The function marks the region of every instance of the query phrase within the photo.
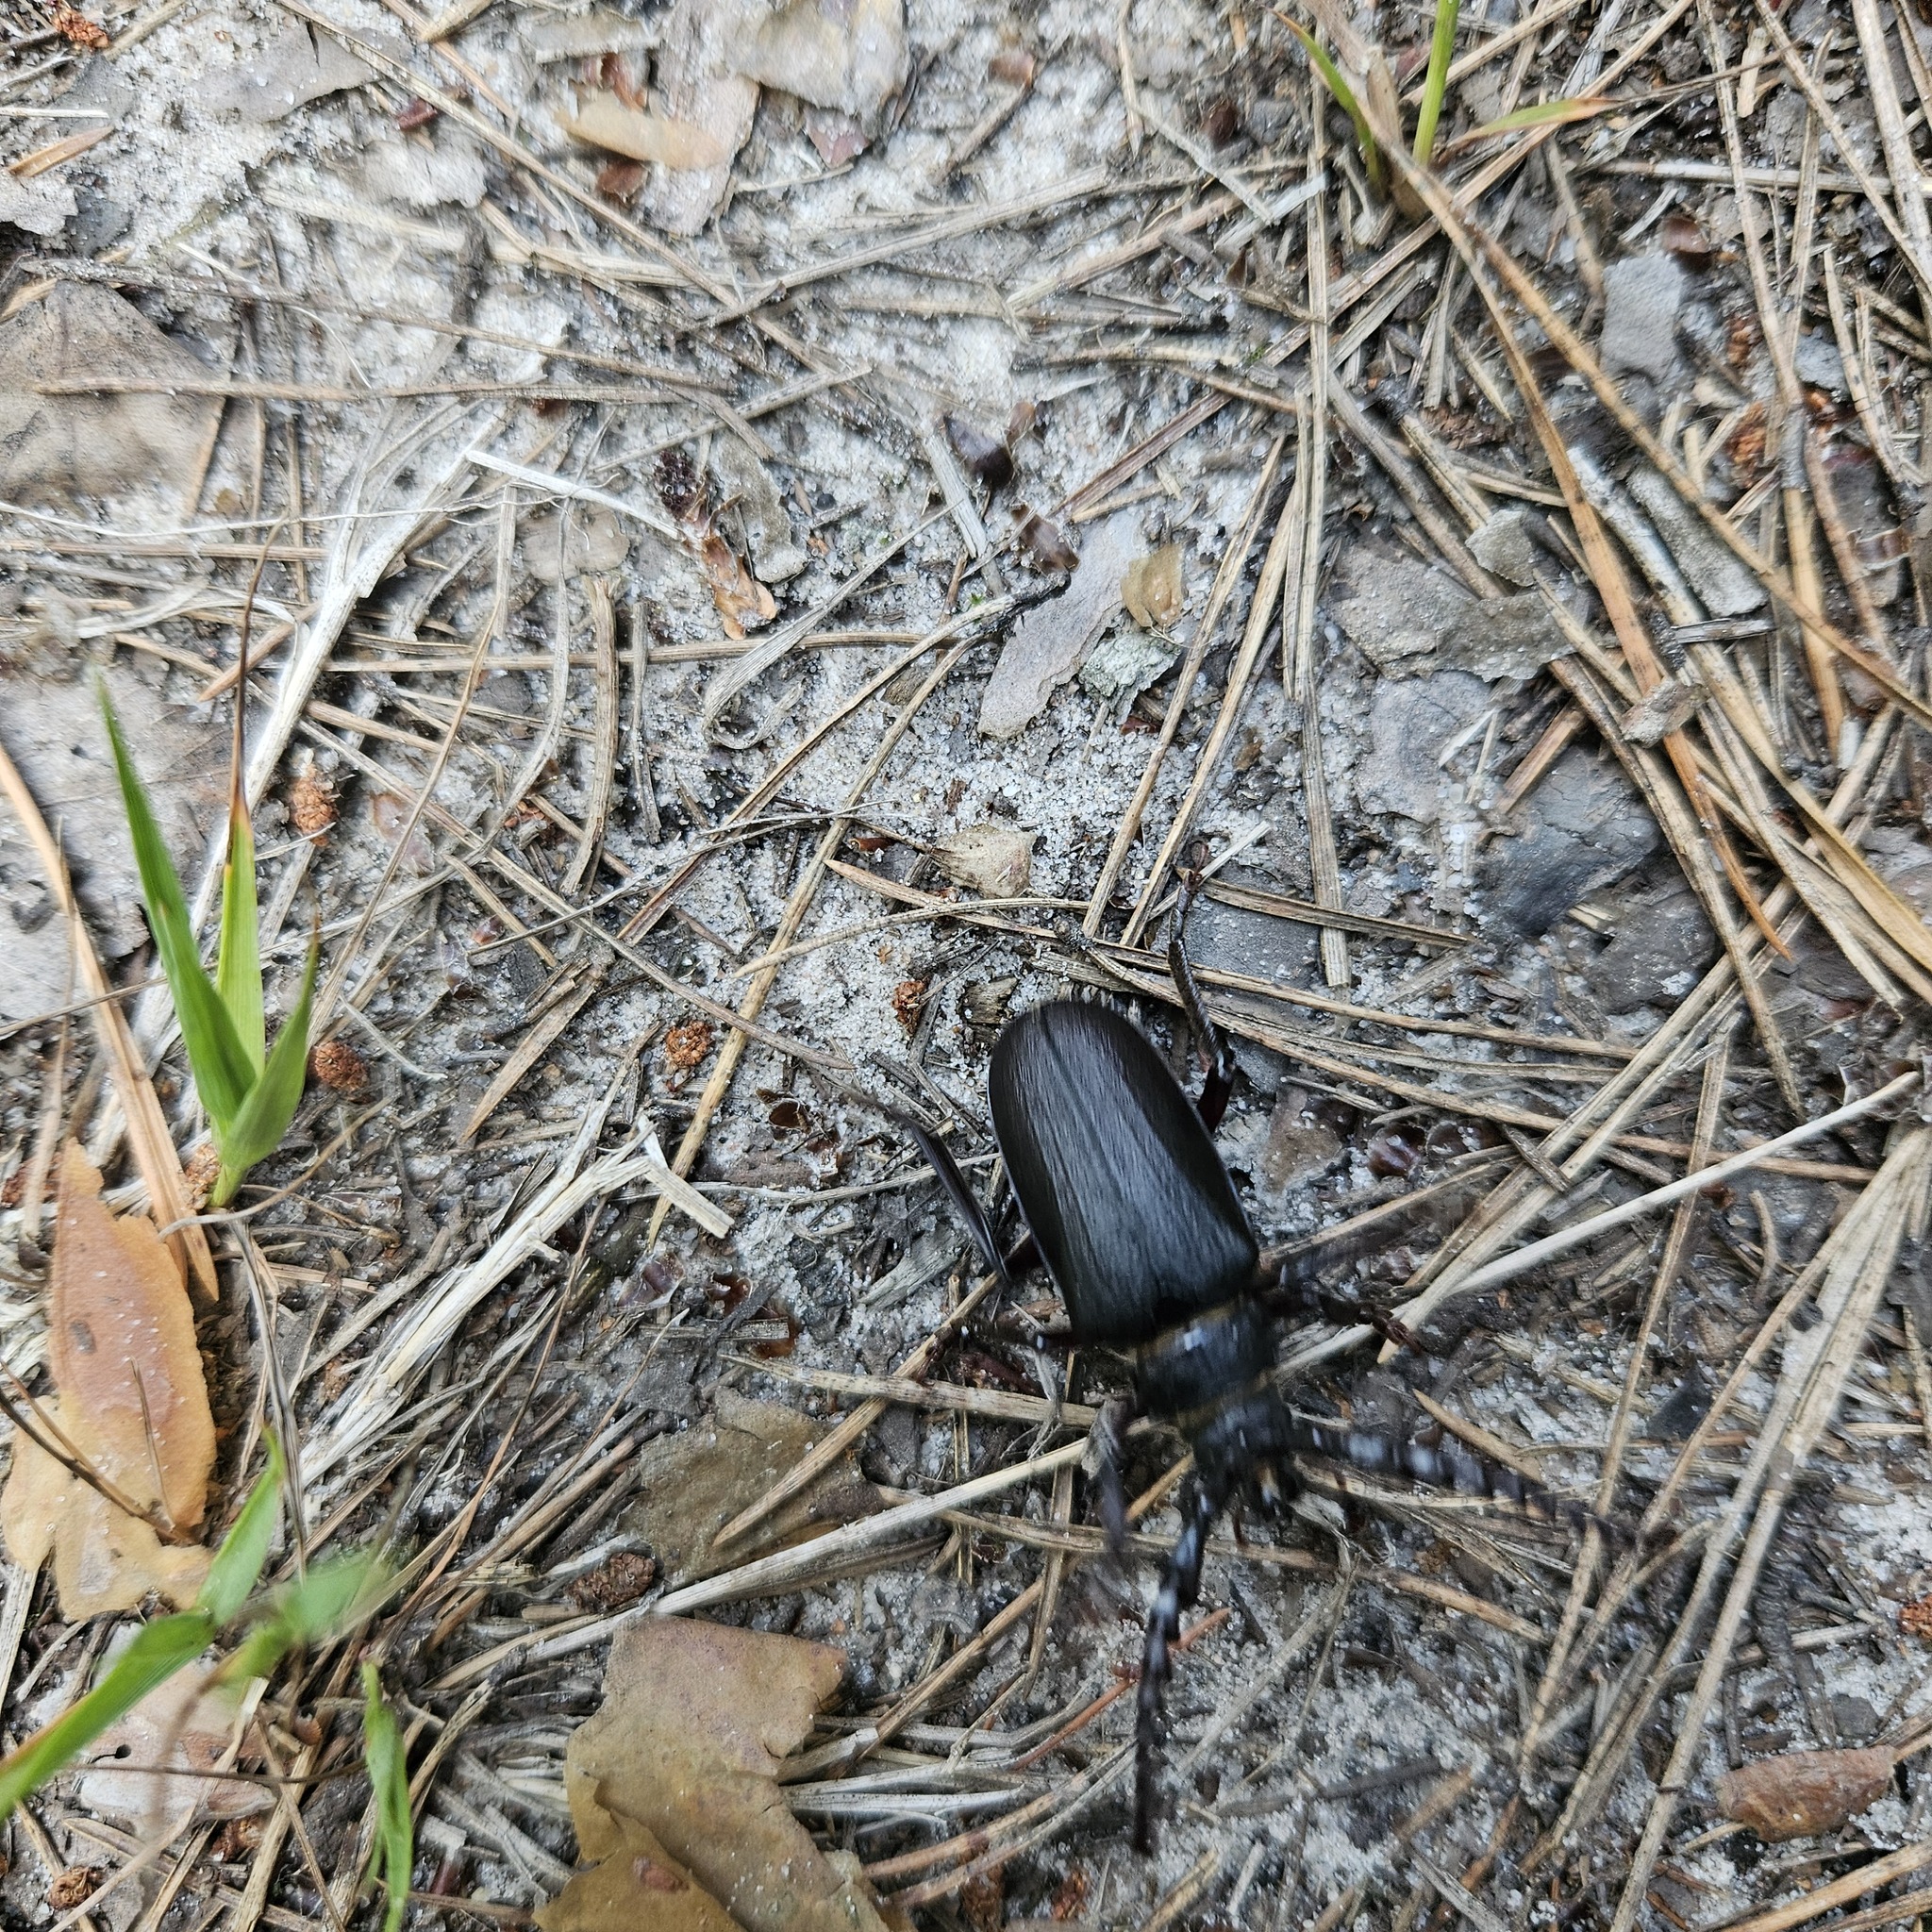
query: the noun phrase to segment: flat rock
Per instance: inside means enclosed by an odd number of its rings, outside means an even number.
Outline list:
[[[1572,647],[1541,591],[1531,591],[1503,597],[1472,602],[1457,618],[1441,640],[1437,655],[1438,663],[1491,680],[1506,677],[1526,678],[1556,658],[1567,655]]]
[[[1380,670],[1432,653],[1474,599],[1448,575],[1403,553],[1367,552],[1352,565],[1350,587],[1328,607],[1331,615],[1348,638]]]
[[[1636,371],[1661,381],[1672,375],[1677,363],[1676,321],[1687,280],[1683,269],[1667,254],[1629,256],[1607,268],[1604,274],[1606,310],[1599,353],[1607,374]]]
[[[1607,1012],[1620,1014],[1646,1006],[1673,1006],[1689,992],[1719,950],[1701,903],[1681,877],[1674,876],[1657,885],[1627,895],[1614,909],[1616,924],[1608,942],[1585,969],[1585,977]]]
[[[1477,676],[1463,671],[1445,671],[1424,677],[1382,680],[1369,708],[1370,747],[1356,774],[1357,799],[1366,811],[1397,813],[1426,824],[1441,818],[1442,776],[1437,762],[1446,744],[1480,718],[1491,700],[1487,685]]]
[[[1707,611],[1717,617],[1740,616],[1759,608],[1765,603],[1765,592],[1750,571],[1724,546],[1658,471],[1641,463],[1630,475],[1625,485],[1631,497],[1647,513],[1686,581]]]
[[[1533,584],[1537,554],[1524,510],[1511,508],[1493,512],[1467,540],[1469,551],[1485,569],[1506,581],[1527,589]]]
[[[1519,816],[1525,828],[1521,835],[1493,837],[1485,846],[1477,866],[1477,883],[1486,897],[1488,914],[1498,925],[1524,938],[1540,937],[1591,891],[1624,875],[1654,852],[1660,841],[1657,825],[1624,774],[1607,756],[1574,747],[1561,757],[1529,796]]]
[[[78,210],[73,188],[61,181],[40,176],[23,179],[8,172],[0,172],[0,225],[9,225],[34,236],[48,237],[57,234]]]
[[[1140,544],[1138,519],[1129,511],[1121,511],[1087,532],[1077,564],[1063,594],[1027,611],[1009,634],[984,693],[979,722],[980,734],[996,739],[1014,738],[1044,709],[1053,691],[1075,674],[1103,627],[1121,608],[1121,578]]]
[[[481,202],[489,185],[483,153],[458,130],[447,131],[439,128],[433,137],[387,135],[371,141],[358,168],[358,185],[370,196],[421,209],[450,205],[473,208]]]
[[[297,20],[269,41],[253,58],[210,84],[205,99],[211,108],[237,112],[245,120],[262,124],[285,119],[306,104],[373,79],[372,70],[333,36]],[[371,37],[383,42],[407,62],[408,51],[391,36],[378,33]]]

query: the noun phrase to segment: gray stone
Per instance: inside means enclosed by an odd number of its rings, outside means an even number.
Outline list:
[[[362,192],[373,197],[425,210],[447,204],[475,208],[488,189],[488,175],[482,152],[461,130],[438,129],[433,137],[384,134],[373,139],[360,159],[356,175]]]
[[[1511,508],[1493,512],[1467,540],[1470,552],[1485,569],[1507,582],[1525,588],[1533,586],[1537,554],[1524,510]]]
[[[328,94],[359,86],[374,77],[371,69],[331,35],[296,20],[264,45],[256,58],[208,85],[206,97],[208,107],[240,113],[245,120],[261,124],[284,119],[303,106]],[[369,37],[407,63],[408,51],[393,36],[377,31]]]
[[[1349,589],[1328,607],[1331,615],[1350,640],[1379,670],[1431,653],[1473,601],[1472,594],[1447,575],[1406,554],[1363,549],[1351,561]]]
[[[1456,621],[1442,640],[1437,661],[1447,667],[1466,671],[1489,681],[1505,677],[1526,678],[1555,658],[1568,654],[1572,648],[1541,591],[1533,591],[1473,603]]]
[[[56,235],[77,211],[74,190],[62,181],[36,176],[25,179],[0,170],[0,223],[43,238]]]
[[[1624,774],[1607,756],[1574,747],[1546,774],[1521,809],[1522,835],[1495,837],[1485,845],[1475,872],[1491,920],[1524,938],[1540,937],[1588,892],[1624,874],[1656,851],[1660,839],[1656,824]]]
[[[1612,909],[1616,924],[1609,941],[1585,968],[1585,977],[1607,1012],[1620,1014],[1646,1006],[1672,1006],[1683,997],[1715,958],[1718,946],[1699,900],[1680,877],[1674,876],[1652,888],[1631,893]]]
[[[1624,258],[1604,271],[1606,311],[1600,345],[1600,358],[1608,374],[1635,370],[1663,381],[1674,373],[1677,358],[1675,333],[1677,313],[1685,290],[1685,273],[1674,258],[1661,253]]]
[[[1271,1116],[1263,1152],[1253,1178],[1258,1196],[1273,1212],[1279,1214],[1306,1183],[1327,1172],[1344,1152],[1341,1138],[1328,1127],[1303,1118],[1307,1096],[1300,1089],[1284,1088]]]
[[[1442,775],[1437,762],[1447,743],[1480,718],[1491,700],[1483,680],[1463,671],[1444,671],[1428,677],[1382,681],[1370,707],[1370,749],[1357,771],[1357,792],[1364,810],[1392,812],[1427,824],[1441,818]]]
[[[1793,349],[1793,370],[1802,383],[1840,396],[1848,395],[1848,390],[1841,354],[1834,342],[1821,335],[1806,333],[1799,336]]]
[[[1135,697],[1166,671],[1178,655],[1177,648],[1156,634],[1124,625],[1108,634],[1092,651],[1079,673],[1080,685],[1097,698],[1112,705],[1117,715],[1124,715]]]
[[[1189,951],[1195,963],[1272,981],[1296,981],[1313,963],[1318,942],[1314,928],[1262,913],[1202,898],[1191,910],[1188,929]],[[1274,880],[1256,878],[1241,881],[1274,889]]]
[[[1660,472],[1640,463],[1627,479],[1628,493],[1649,517],[1686,581],[1707,611],[1717,617],[1740,616],[1759,608],[1765,601],[1765,592],[1750,571],[1716,538],[1703,519],[1686,504]]]
[[[110,966],[147,941],[134,860],[92,678],[63,679],[44,667],[0,675],[0,738],[49,825],[62,841],[73,881],[96,948]],[[119,663],[105,673],[116,710],[150,794],[165,842],[185,875],[197,874],[210,825],[218,823],[225,796],[225,729],[220,721],[168,701],[139,674]],[[66,923],[58,918],[37,854],[13,813],[0,809],[0,1022],[10,1022],[60,1008],[73,996],[71,946]]]

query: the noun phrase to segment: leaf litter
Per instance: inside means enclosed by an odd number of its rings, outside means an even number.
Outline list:
[[[76,1142],[68,1141],[62,1157],[47,1303],[48,1362],[57,1395],[47,1413],[49,1437],[124,1502],[111,1500],[28,1436],[16,1437],[12,1468],[0,1499],[0,1524],[12,1562],[33,1569],[51,1554],[63,1613],[75,1619],[131,1608],[153,1590],[176,1606],[191,1601],[206,1574],[209,1554],[189,1540],[206,1512],[216,1441],[191,1307],[180,1270],[145,1215],[114,1215],[102,1199],[100,1175]]]
[[[591,1932],[622,1924],[705,1932],[734,1923],[747,1932],[885,1932],[886,1924],[851,1853],[823,1853],[786,1806],[775,1774],[812,1730],[814,1718],[838,1689],[845,1660],[835,1646],[691,1620],[648,1618],[622,1633],[611,1647],[600,1711],[574,1732],[566,1759],[566,1783],[581,1855],[600,1863],[538,1917],[545,1932]]]
[[[621,1617],[673,1611],[795,1631],[844,1658],[778,1787],[803,1824],[935,1921],[1285,1924],[1793,1924],[1912,1902],[1927,1836],[1924,1762],[1858,1765],[1923,1715],[1910,1618],[1927,1597],[1923,1158],[1912,1122],[1861,1121],[1478,1298],[1457,1284],[1531,1236],[1880,1090],[1924,1045],[1924,237],[1910,180],[1932,82],[1917,21],[1894,6],[1463,8],[1435,155],[1453,201],[1409,165],[1430,22],[1319,6],[1305,23],[1354,89],[1366,146],[1274,12],[1075,1],[1035,13],[678,2],[641,18],[456,4],[420,23],[302,4],[293,19],[151,14],[83,34],[16,8],[9,180],[41,236],[8,295],[25,486],[0,586],[1,731],[30,733],[93,655],[173,776],[178,719],[207,714],[258,559],[264,955],[291,991],[313,906],[353,1078],[317,1087],[214,1241],[230,1297],[205,1331],[223,1429],[272,1413],[308,1442],[290,1550],[393,1524],[424,1563],[372,1635],[409,1709],[383,1780],[393,1907],[397,1771],[418,1773],[425,1888],[524,1903],[560,1890],[575,1854],[562,1767]],[[1242,1067],[1220,1141],[1267,1241],[1370,1217],[1369,1292],[1423,1305],[1427,1360],[1344,1358],[1363,1339],[1296,1326],[1297,1403],[1397,1429],[1467,1427],[1639,1532],[1635,1550],[1561,1546],[1449,1500],[1309,1477],[1303,1516],[1216,1542],[1171,1714],[1191,1775],[1152,1867],[1121,1849],[1135,1612],[1101,1575],[1093,1508],[1012,1327],[968,1331],[962,1239],[879,1108],[917,1109],[986,1182],[985,1055],[1009,1012],[1100,979],[1181,1059],[1158,969],[1177,862],[1212,870],[1190,936]],[[72,1020],[66,939],[30,857],[0,888],[42,984],[0,1050],[19,1269],[0,1282],[0,1332],[23,1374],[42,1346],[38,1194],[75,1111],[121,1210],[140,1206]],[[357,1657],[319,1637],[308,1675],[277,1677],[265,1738],[303,1795],[264,1817],[236,1919],[346,1915],[382,1827],[334,1766],[358,1716]],[[0,1626],[19,1731],[75,1697],[93,1658],[52,1597],[12,1590]],[[605,1924],[645,1886],[723,1915],[729,1880],[606,1813]],[[29,782],[65,835],[91,923],[134,928],[50,723]],[[158,996],[131,993],[156,1124],[184,1148],[198,1129]],[[1771,1809],[1812,1759],[1830,1773],[1774,1857],[1724,1807],[1757,1779]],[[125,1856],[63,1787],[45,1802],[50,1860],[103,1869]],[[642,160],[573,142],[586,106],[667,142]],[[1158,1552],[1174,1442],[1134,1448]],[[1100,1357],[1076,1363],[1063,1423],[1121,1385]],[[688,463],[686,528],[661,543],[664,457]],[[59,359],[55,321],[90,312],[100,354]],[[188,874],[209,815],[168,837]],[[1311,1662],[1270,1674],[1308,1620]],[[531,1199],[575,1207],[528,1240]],[[42,1902],[22,1857],[8,1906]]]

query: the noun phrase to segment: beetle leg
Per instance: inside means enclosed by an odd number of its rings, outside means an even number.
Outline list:
[[[1118,1557],[1125,1550],[1127,1531],[1126,1502],[1123,1479],[1124,1438],[1136,1410],[1131,1397],[1115,1396],[1102,1404],[1091,1427],[1088,1458],[1089,1472],[1096,1485],[1101,1517],[1109,1554]]]
[[[1517,1475],[1515,1472],[1473,1453],[1447,1436],[1434,1446],[1391,1435],[1326,1425],[1291,1416],[1289,1421],[1289,1446],[1298,1451],[1320,1455],[1368,1474],[1401,1474],[1439,1487],[1507,1500],[1542,1517],[1579,1525],[1595,1520],[1587,1509]]]
[[[1194,1107],[1209,1133],[1217,1127],[1224,1112],[1231,1091],[1236,1064],[1233,1051],[1208,1015],[1186,952],[1185,927],[1200,878],[1193,871],[1181,871],[1173,933],[1168,949],[1169,966],[1196,1041],[1205,1070],[1204,1083]]]
[[[1342,1326],[1366,1325],[1384,1340],[1419,1354],[1427,1353],[1420,1340],[1391,1311],[1376,1304],[1361,1302],[1322,1288],[1317,1282],[1285,1269],[1276,1287],[1258,1297],[1272,1314],[1311,1315]]]
[[[1180,1612],[1197,1602],[1208,1528],[1226,1499],[1218,1487],[1195,1478],[1180,1503],[1184,1525],[1169,1556],[1149,1614],[1138,1701],[1135,1845],[1142,1855],[1153,1852],[1160,1712],[1170,1668],[1170,1651],[1179,1633]]]

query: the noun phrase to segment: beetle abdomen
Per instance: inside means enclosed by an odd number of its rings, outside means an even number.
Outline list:
[[[1034,1008],[1010,1024],[994,1048],[990,1074],[990,1097],[995,1135],[1024,1219],[1068,1307],[1074,1338],[1081,1342],[1130,1342],[1246,1293],[1253,1286],[1258,1253],[1227,1174],[1195,1109],[1150,1043],[1124,1018],[1098,1004],[1060,1001]]]

